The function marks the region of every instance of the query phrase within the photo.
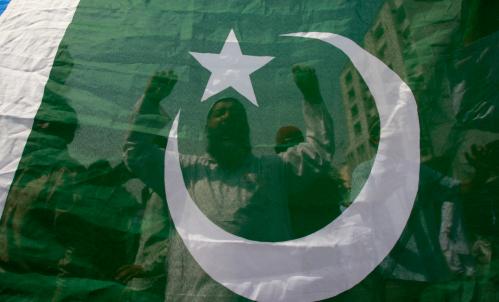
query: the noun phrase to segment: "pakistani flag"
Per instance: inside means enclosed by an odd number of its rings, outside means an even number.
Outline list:
[[[498,1],[476,0],[272,1],[48,0],[0,0],[0,301],[499,301],[499,62]]]

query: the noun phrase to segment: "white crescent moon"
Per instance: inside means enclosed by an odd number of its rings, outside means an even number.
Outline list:
[[[283,36],[318,39],[337,47],[347,55],[362,76],[374,97],[380,117],[381,129],[379,146],[371,172],[363,188],[351,206],[335,220],[320,230],[303,238],[281,242],[260,242],[248,240],[226,232],[208,219],[192,200],[185,186],[179,160],[177,140],[177,129],[180,112],[176,117],[170,132],[165,158],[165,189],[170,213],[177,230],[187,248],[197,262],[209,276],[232,291],[251,300],[266,301],[314,301],[329,298],[351,288],[362,280],[386,257],[397,241],[403,230],[411,212],[418,188],[420,159],[418,114],[415,99],[409,87],[390,68],[349,39],[333,33],[308,32],[287,34]]]

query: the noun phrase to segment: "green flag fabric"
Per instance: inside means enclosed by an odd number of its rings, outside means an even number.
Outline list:
[[[0,143],[0,301],[447,301],[499,301],[499,61],[499,7],[496,0],[447,0],[303,1],[17,0],[0,2]]]

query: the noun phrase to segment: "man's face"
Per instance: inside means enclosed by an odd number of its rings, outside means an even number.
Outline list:
[[[206,125],[207,143],[207,151],[218,163],[222,167],[230,169],[236,168],[240,166],[251,150],[249,135],[249,127],[244,107],[236,100],[229,99],[220,101],[214,105],[208,116]]]
[[[247,128],[248,128],[246,116],[243,105],[235,101],[228,100],[226,101],[221,101],[215,104],[207,120],[207,128],[210,139],[214,139],[219,142],[233,142],[231,143],[246,141],[248,133]]]

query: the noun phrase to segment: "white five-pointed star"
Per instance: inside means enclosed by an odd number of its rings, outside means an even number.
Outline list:
[[[189,52],[202,66],[211,72],[210,77],[201,100],[204,101],[210,97],[230,87],[234,88],[238,92],[249,100],[254,105],[258,106],[250,77],[250,74],[259,69],[273,59],[273,57],[265,56],[253,56],[243,55],[237,39],[232,28],[219,54]]]

